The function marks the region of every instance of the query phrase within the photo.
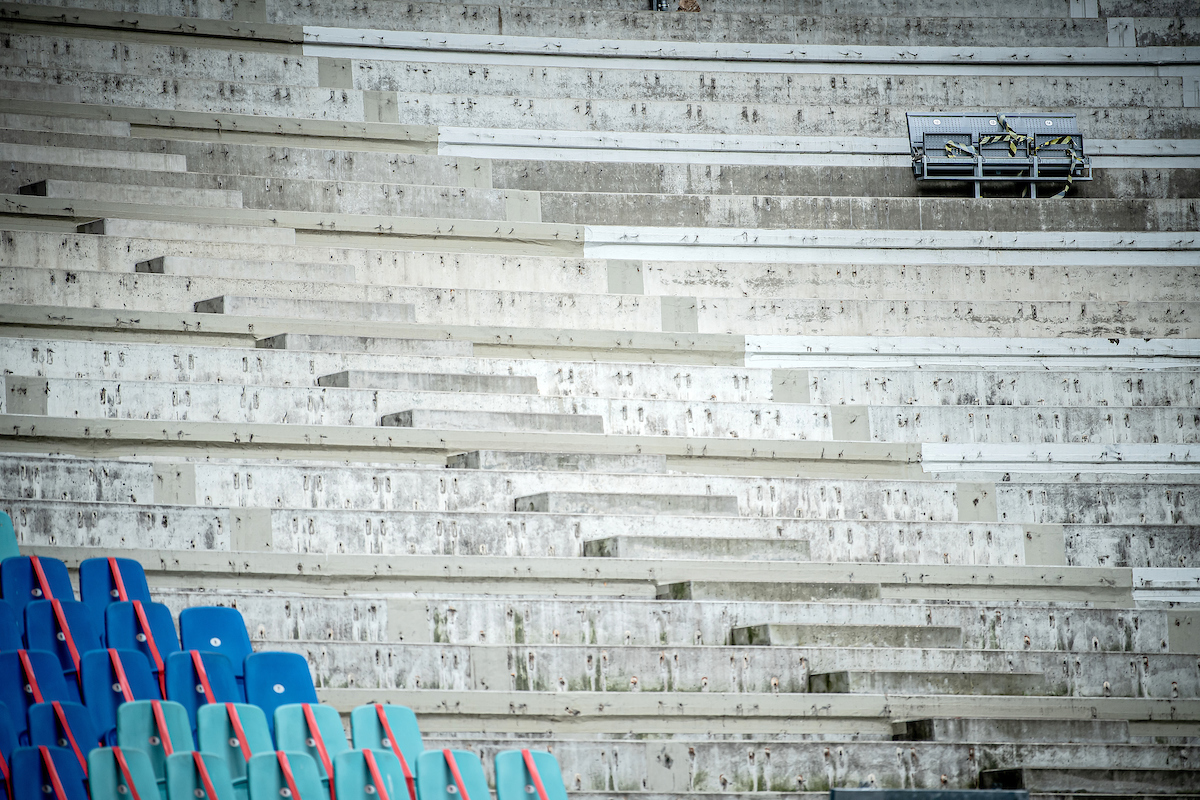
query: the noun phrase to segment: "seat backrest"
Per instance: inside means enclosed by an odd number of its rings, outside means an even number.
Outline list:
[[[174,753],[195,751],[190,722],[184,709],[180,704],[169,701],[148,700],[122,703],[117,709],[117,742],[120,747],[128,749],[139,749],[148,754],[156,779],[160,781],[165,778],[165,759]]]
[[[103,648],[100,637],[93,627],[91,611],[83,603],[76,601],[57,601],[57,609],[54,601],[41,600],[28,603],[24,609],[26,637],[30,649],[45,650],[56,654],[63,670],[70,680],[77,680],[78,662],[83,653]]]
[[[173,653],[166,660],[166,681],[167,699],[180,703],[186,709],[193,731],[196,727],[196,712],[199,706],[209,703],[244,702],[228,658],[219,653],[193,650]],[[197,669],[197,659],[202,671]]]
[[[0,758],[8,759],[19,744],[18,736],[10,713],[6,704],[0,703]]]
[[[247,776],[247,751],[251,756],[263,753],[273,753],[274,746],[265,715],[259,707],[247,704],[210,704],[199,707],[197,711],[198,742],[200,751],[224,756],[231,776],[237,782]],[[242,729],[242,737],[238,735],[229,714],[229,705],[236,712]]]
[[[275,709],[283,705],[299,703],[319,703],[306,658],[300,654],[284,652],[260,652],[249,655],[245,661],[245,684],[247,701],[263,709],[273,733],[273,718]]]
[[[494,760],[497,800],[543,800],[526,761],[526,753],[531,760],[545,792],[545,800],[567,800],[567,794],[558,762],[551,753],[542,751],[509,750],[498,753]]]
[[[388,751],[347,750],[334,758],[334,793],[339,800],[383,800],[386,794],[386,800],[411,800],[403,771],[396,756]],[[370,767],[373,758],[374,770]]]
[[[41,746],[16,748],[10,759],[10,769],[13,786],[13,800],[56,800],[57,796],[53,778],[57,778],[62,788],[65,800],[88,800],[84,773],[72,751],[62,748]]]
[[[82,704],[70,702],[38,703],[30,707],[28,713],[30,746],[45,745],[64,748],[73,752],[81,763],[86,763],[87,754],[101,744],[90,713]]]
[[[282,795],[292,800],[328,800],[328,794],[322,783],[315,761],[305,753],[276,751],[253,756],[249,763],[248,782],[250,800],[279,800]],[[284,770],[284,763],[290,769],[296,789],[287,795],[281,794],[281,790],[290,789]]]
[[[6,601],[0,599],[0,651],[18,650],[25,646],[21,638],[22,632],[21,624],[18,620],[12,606]]]
[[[192,753],[177,753],[167,758],[165,766],[166,774],[166,800],[235,800],[235,792],[227,763],[221,756],[213,753],[190,752]],[[202,765],[205,774],[200,773]]]
[[[49,599],[74,600],[75,596],[65,564],[60,559],[40,557],[35,560],[28,556],[17,556],[0,561],[0,594],[13,608],[19,623],[23,625],[25,605],[32,601]],[[40,580],[35,564],[40,567],[46,585]],[[48,590],[52,597],[45,596]]]
[[[356,707],[351,714],[351,735],[354,749],[384,750],[395,753],[397,747],[411,769],[415,774],[417,759],[425,749],[416,716],[412,710],[405,706],[385,704],[373,704]],[[390,731],[390,737],[380,717],[381,712]]]
[[[152,600],[143,568],[138,561],[124,558],[90,558],[80,562],[79,573],[80,599],[92,610],[94,627],[103,635],[105,627],[105,610],[110,603],[137,600],[148,602]],[[120,584],[116,581],[119,574]]]
[[[238,678],[244,676],[244,659],[253,652],[247,628],[240,612],[236,608],[220,607],[193,607],[181,611],[179,615],[179,626],[183,648],[222,653],[228,657]]]
[[[139,651],[110,649],[86,653],[82,660],[82,694],[84,703],[92,714],[96,729],[102,739],[110,743],[116,743],[117,707],[127,701],[161,699],[158,686],[145,656]],[[119,664],[125,679],[123,684],[115,668]]]
[[[480,758],[472,752],[460,750],[447,751],[439,750],[427,750],[419,756],[416,774],[419,800],[490,800],[490,794]],[[452,756],[462,778],[467,797],[463,797],[456,783],[446,757],[447,752]]]
[[[0,561],[12,557],[19,557],[20,554],[15,533],[15,529],[11,518],[7,512],[0,511]]]
[[[276,748],[289,752],[305,752],[316,760],[323,779],[331,777],[333,760],[337,755],[351,749],[338,713],[333,707],[317,704],[289,704],[276,708],[274,716],[274,725]],[[325,747],[325,756],[321,755],[321,746]]]
[[[32,650],[0,652],[0,701],[7,707],[19,741],[28,743],[28,708],[38,702],[72,701],[76,699],[69,690],[57,657],[51,652]]]
[[[96,800],[117,800],[121,798],[133,799],[133,794],[127,787],[131,781],[139,800],[159,800],[160,794],[156,779],[148,756],[142,751],[132,748],[105,748],[92,749],[88,757],[88,783],[92,797]],[[125,763],[122,769],[121,760]]]
[[[151,668],[157,675],[161,670],[164,674],[160,681],[160,689],[164,688],[166,659],[172,653],[181,651],[172,615],[168,607],[159,603],[146,603],[139,601],[110,603],[105,610],[106,641],[111,648],[137,650],[143,653],[149,661]],[[142,613],[138,613],[139,606]]]

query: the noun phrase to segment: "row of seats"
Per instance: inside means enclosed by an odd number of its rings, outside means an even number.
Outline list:
[[[227,759],[216,753],[190,750],[166,754],[157,773],[152,757],[144,750],[120,745],[92,749],[84,762],[67,748],[46,746],[17,748],[11,757],[12,800],[83,800],[205,800],[418,800],[490,800],[491,796],[480,758],[472,752],[459,750],[422,751],[410,765],[396,749],[345,749],[333,756],[322,751],[317,758],[302,750],[269,750],[250,755],[243,778],[232,775]],[[496,800],[528,800],[536,793],[539,800],[567,800],[558,763],[551,753],[514,750],[495,755]]]

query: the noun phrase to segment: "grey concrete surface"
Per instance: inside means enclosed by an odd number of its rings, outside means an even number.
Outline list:
[[[640,535],[620,536],[584,541],[584,556],[622,558],[723,558],[731,560],[755,560],[808,561],[812,550],[808,541],[761,538],[733,538],[666,536],[647,536]]]
[[[591,471],[613,473],[661,473],[666,471],[666,458],[651,456],[626,456],[601,454],[545,453],[502,451],[471,451],[448,457],[446,464],[451,469],[494,469],[523,471],[540,470],[555,472],[567,470]]]
[[[543,431],[604,434],[604,418],[595,415],[581,414],[558,414],[515,412],[442,410],[436,409],[412,409],[384,414],[380,420],[380,425],[387,427],[405,427],[429,429],[521,431]]]
[[[383,372],[343,371],[317,377],[317,385],[332,387],[401,390],[431,392],[460,392],[510,394],[538,394],[537,379],[532,376],[489,376],[443,373]]]
[[[377,337],[325,336],[286,333],[257,340],[256,347],[271,350],[318,351],[328,353],[367,353],[373,355],[407,355],[457,357],[469,357],[473,351],[470,342],[448,341],[432,339],[393,339]]]
[[[962,630],[951,627],[917,627],[850,625],[767,625],[733,628],[731,635],[735,645],[851,647],[959,648],[962,643]]]
[[[340,316],[367,321],[404,322],[413,320],[414,313],[412,304],[359,303],[351,301],[308,300],[272,297],[224,295],[218,297],[195,302],[195,310],[200,313],[277,316],[293,318],[325,318],[331,316]]]
[[[1022,742],[1128,742],[1130,736],[1128,723],[1121,721],[1082,721],[1035,719],[1025,720],[1006,720],[971,718],[906,720],[893,723],[893,739],[900,741],[926,741],[961,742],[978,741],[999,742],[1003,741]]]
[[[866,672],[844,671],[809,674],[809,691],[817,693],[919,694],[1054,696],[1064,694],[1066,688],[1046,681],[1042,675],[1033,673],[961,672],[944,673],[911,671],[897,672],[876,671]]]
[[[572,513],[599,514],[610,513],[633,514],[670,514],[736,516],[739,510],[736,497],[714,495],[638,494],[592,493],[555,491],[516,497],[513,502],[515,510],[548,513]]]

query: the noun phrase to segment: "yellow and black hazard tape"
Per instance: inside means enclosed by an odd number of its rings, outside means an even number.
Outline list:
[[[1012,128],[1003,114],[997,114],[996,119],[1005,132],[998,134],[982,135],[979,140],[980,147],[996,143],[1007,143],[1010,157],[1016,157],[1018,146],[1024,144],[1034,156],[1043,148],[1051,146],[1072,145],[1066,149],[1070,162],[1064,189],[1051,197],[1056,198],[1064,197],[1073,184],[1074,170],[1083,158],[1076,152],[1073,135],[1056,136],[1038,145],[1033,135],[1019,133]],[[979,153],[974,146],[964,144],[950,139],[943,145],[948,158],[956,158],[960,153],[973,158],[979,158]]]

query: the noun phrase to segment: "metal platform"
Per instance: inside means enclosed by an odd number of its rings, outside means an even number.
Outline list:
[[[1091,180],[1091,162],[1083,151],[1083,140],[1073,114],[990,114],[976,113],[952,114],[907,113],[907,119],[914,174],[919,181],[973,181],[975,198],[981,197],[982,184],[990,182],[1027,183],[1031,197],[1037,197],[1039,184],[1049,183],[1063,186],[1055,196],[1063,196],[1074,181]]]

